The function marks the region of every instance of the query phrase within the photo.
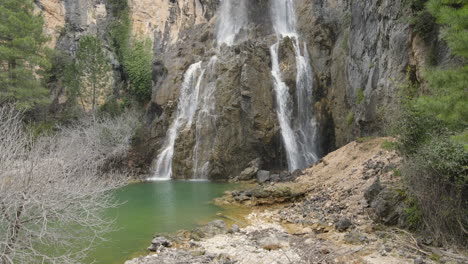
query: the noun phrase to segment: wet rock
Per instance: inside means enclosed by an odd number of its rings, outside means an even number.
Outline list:
[[[344,217],[345,218],[341,218],[335,225],[335,227],[339,232],[343,232],[347,230],[352,224],[352,223],[348,218]]]
[[[257,173],[257,180],[259,183],[263,183],[270,180],[270,173],[269,171],[259,170]]]
[[[243,181],[250,180],[254,178],[259,169],[260,163],[260,159],[255,159],[250,162],[247,168],[242,171],[238,178],[239,180]]]
[[[151,245],[147,248],[148,250],[153,252],[157,251],[160,247],[170,247],[172,246],[170,241],[164,237],[156,237],[151,241]]]

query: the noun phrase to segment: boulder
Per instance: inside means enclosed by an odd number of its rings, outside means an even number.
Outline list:
[[[343,217],[335,224],[335,228],[340,232],[343,232],[347,230],[352,224],[352,223],[348,218],[344,217]]]
[[[233,224],[229,230],[228,233],[236,233],[240,231],[240,229],[238,225],[234,224]]]
[[[238,179],[242,181],[250,180],[254,178],[259,169],[260,163],[260,159],[255,159],[250,162],[247,168],[244,169],[239,176]]]
[[[276,236],[269,236],[260,240],[259,243],[260,247],[261,247],[266,250],[276,250],[282,248],[281,242],[279,240]]]
[[[263,183],[270,180],[270,173],[269,171],[259,170],[257,173],[257,180],[259,183]]]
[[[151,241],[151,245],[147,248],[148,250],[153,252],[157,251],[160,247],[171,247],[172,245],[170,241],[164,237],[156,237]]]

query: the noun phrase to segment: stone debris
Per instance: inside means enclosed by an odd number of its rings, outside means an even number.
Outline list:
[[[436,263],[426,254],[421,254],[419,247],[429,252],[429,248],[423,242],[415,244],[413,237],[407,233],[380,224],[398,224],[401,196],[396,187],[399,180],[395,178],[393,170],[397,169],[400,159],[395,153],[381,150],[380,145],[385,139],[372,139],[367,142],[354,142],[328,155],[313,167],[303,170],[300,176],[292,182],[263,184],[247,190],[231,192],[217,202],[222,203],[240,204],[251,207],[252,211],[245,220],[249,224],[242,228],[233,224],[229,229],[223,221],[217,220],[184,234],[172,248],[160,247],[155,254],[127,261],[126,264],[193,263],[280,264],[341,263],[391,264]],[[442,257],[447,263],[467,263],[466,257],[457,255],[457,258]]]

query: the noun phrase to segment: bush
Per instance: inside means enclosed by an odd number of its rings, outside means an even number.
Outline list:
[[[412,17],[410,19],[410,24],[412,27],[413,31],[425,41],[429,41],[436,36],[438,35],[436,34],[435,34],[437,27],[436,21],[433,15],[427,11],[423,10],[424,11],[419,11],[414,13]]]
[[[130,93],[134,96],[136,100],[143,103],[147,101],[151,98],[152,86],[152,58],[151,47],[149,41],[143,42],[144,41],[139,42],[137,41],[132,44],[124,54],[123,66],[128,76],[130,89]]]
[[[92,118],[81,120],[73,125],[65,127],[57,127],[57,133],[39,136],[34,141],[24,128],[21,113],[8,106],[1,106],[0,111],[0,133],[3,137],[0,141],[0,212],[0,263],[82,263],[89,249],[95,246],[97,242],[104,239],[103,235],[112,230],[112,219],[106,218],[102,211],[117,205],[112,191],[126,182],[126,171],[117,172],[107,168],[115,168],[113,161],[127,154],[138,120],[133,112],[124,114],[116,118]]]
[[[468,188],[468,153],[463,144],[452,139],[458,132],[450,129],[447,123],[424,111],[419,111],[410,104],[405,106],[403,114],[396,123],[398,139],[395,145],[400,154],[405,157],[402,173],[406,181],[412,201],[406,209],[408,224],[412,229],[423,229],[422,224],[437,238],[445,241],[466,243],[466,236],[463,231],[468,224],[468,206],[467,202]]]
[[[151,44],[149,40],[138,40],[132,39],[131,32],[131,23],[128,12],[128,7],[116,5],[118,16],[117,20],[111,24],[110,33],[112,44],[119,59],[123,67],[124,75],[127,79],[128,83],[128,88],[126,91],[134,97],[138,102],[143,103],[149,100],[152,92],[152,63],[153,57],[152,55]],[[112,0],[114,3],[116,0]]]

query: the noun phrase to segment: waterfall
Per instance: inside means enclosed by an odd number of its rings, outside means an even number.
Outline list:
[[[175,142],[179,133],[180,129],[184,127],[190,130],[197,107],[200,88],[204,73],[201,67],[201,61],[191,65],[185,73],[180,93],[179,101],[175,115],[176,115],[168,130],[163,148],[158,157],[156,163],[154,176],[149,180],[167,180],[171,178],[172,174],[172,162],[174,151]]]
[[[236,36],[240,33],[241,29],[247,26],[248,22],[246,3],[247,0],[222,0],[220,11],[218,14],[218,17],[216,33],[216,38],[218,45],[225,44],[229,46],[233,45],[235,41]]]
[[[198,111],[196,121],[195,142],[195,146],[193,150],[193,175],[192,179],[207,179],[210,166],[209,159],[213,150],[214,140],[216,136],[216,121],[217,117],[215,109],[215,101],[216,81],[217,77],[215,72],[215,68],[217,61],[217,56],[212,56],[208,64],[207,71],[207,75],[209,82],[204,86],[200,96],[200,103],[199,101],[200,108]]]
[[[312,95],[313,75],[306,44],[303,45],[304,54],[301,53],[299,37],[296,31],[296,21],[293,0],[271,0],[271,13],[274,29],[278,39],[276,43],[270,47],[270,51],[272,59],[272,73],[274,80],[274,85],[277,107],[277,113],[280,125],[282,138],[284,143],[288,164],[288,169],[292,171],[306,167],[318,159],[316,142],[317,132],[317,124],[313,115]],[[289,94],[287,85],[282,81],[281,71],[279,65],[278,50],[281,42],[286,36],[292,39],[295,53],[297,73],[296,80],[296,102],[295,109],[297,114],[293,118],[293,109],[287,106],[294,105],[292,97],[291,99]]]

